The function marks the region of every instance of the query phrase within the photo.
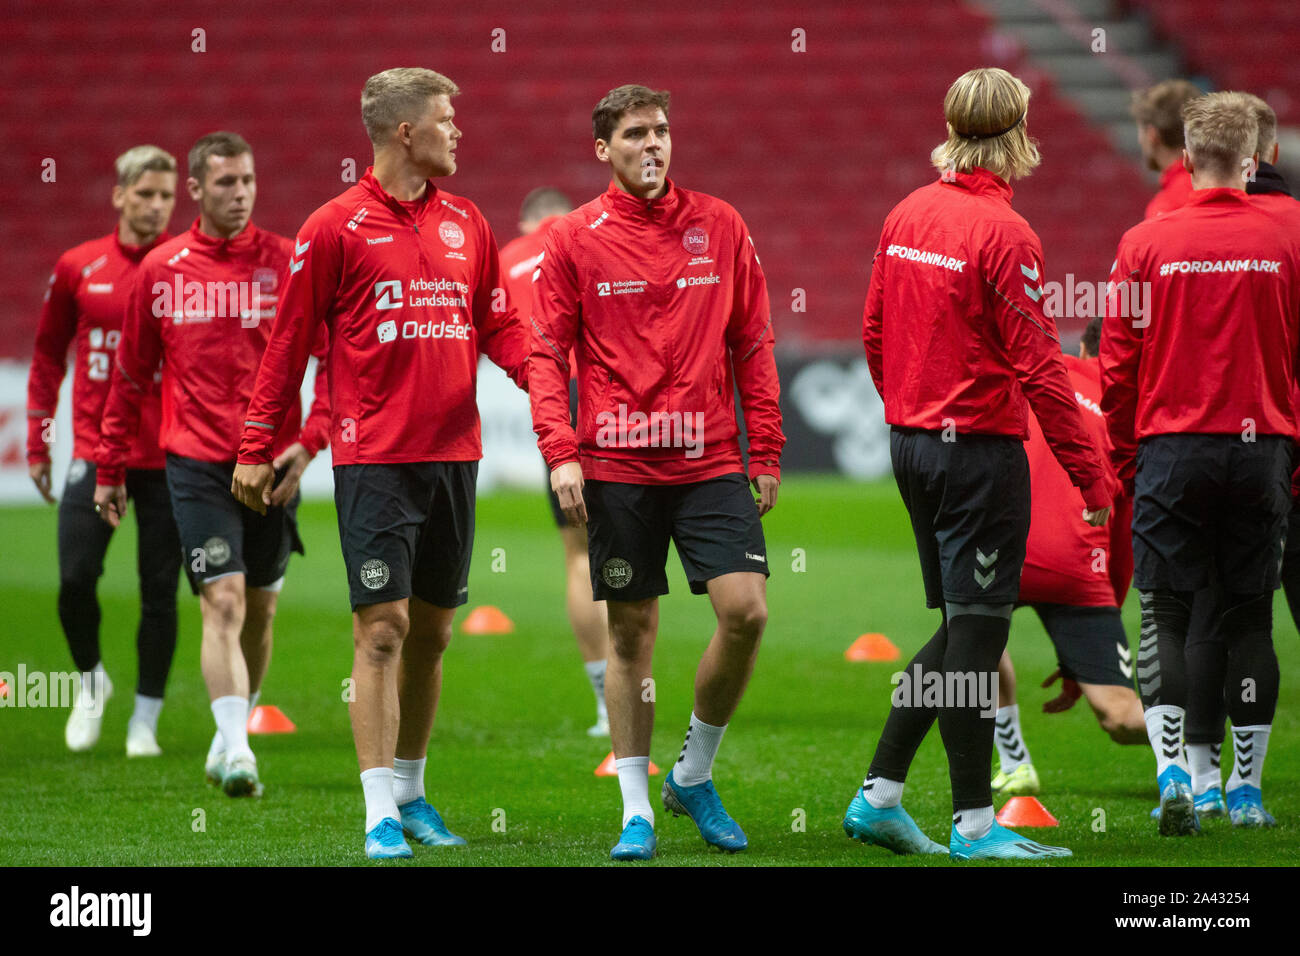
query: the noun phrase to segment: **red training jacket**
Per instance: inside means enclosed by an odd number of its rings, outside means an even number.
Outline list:
[[[112,234],[82,244],[64,253],[57,261],[40,317],[28,387],[28,431],[27,454],[29,464],[49,463],[49,451],[44,441],[44,421],[55,417],[60,386],[65,373],[68,347],[76,339],[72,392],[74,459],[94,460],[104,408],[109,392],[112,367],[135,274],[144,255],[170,237],[165,233],[146,246],[123,245],[116,229]],[[160,469],[166,461],[157,441],[161,417],[161,399],[155,384],[161,378],[156,371],[151,378],[155,385],[142,396],[139,429],[125,451],[124,466],[131,469]]]
[[[897,426],[1029,438],[1028,413],[1032,405],[1052,449],[1092,511],[1110,505],[1114,489],[1100,455],[1085,429],[1062,359],[1055,323],[1041,308],[1043,260],[1039,238],[1010,205],[1012,190],[1001,178],[978,166],[969,173],[956,173],[912,192],[887,216],[876,253],[864,315],[863,335],[869,369],[884,403],[887,423]]]
[[[167,452],[208,462],[230,462],[235,458],[257,367],[271,334],[278,293],[291,248],[290,240],[250,224],[228,241],[201,233],[197,219],[189,231],[156,247],[143,259],[132,291],[97,453],[97,485],[121,484],[126,447],[136,431],[141,397],[153,369],[163,360],[161,446]],[[328,416],[327,379],[318,378],[310,417],[300,430],[301,402],[296,402],[273,443],[277,454],[299,440],[313,455],[324,446]]]
[[[738,385],[749,439],[749,475],[780,476],[779,457],[784,444],[771,319],[764,275],[744,221],[730,205],[710,195],[678,188],[669,180],[663,196],[644,201],[611,185],[605,193],[562,218],[548,234],[532,292],[531,412],[541,451],[550,468],[577,460],[586,478],[642,484],[676,484],[701,481],[742,470],[734,394]],[[570,424],[568,394],[571,348],[576,356],[579,399],[577,432]]]
[[[1300,236],[1278,214],[1261,208],[1240,189],[1198,189],[1184,207],[1133,227],[1123,235],[1112,272],[1101,343],[1104,412],[1112,442],[1112,461],[1120,478],[1128,482],[1135,474],[1137,443],[1147,436],[1174,433],[1295,435],[1294,394],[1296,355],[1300,342]]]
[[[1132,499],[1123,494],[1115,499],[1111,518],[1105,527],[1095,527],[1079,520],[1084,501],[1050,451],[1036,417],[1030,416],[1030,438],[1025,446],[1031,478],[1031,520],[1019,599],[1023,603],[1050,603],[1085,607],[1122,605],[1130,587],[1133,566],[1131,527]],[[1108,451],[1109,442],[1100,406],[1102,390],[1099,360],[1062,355],[1086,429],[1098,448]]]
[[[1158,190],[1145,208],[1144,219],[1151,219],[1161,214],[1170,212],[1183,206],[1191,197],[1193,190],[1190,173],[1184,168],[1181,157],[1172,163],[1161,173]]]
[[[329,330],[330,437],[334,465],[479,460],[482,455],[475,385],[480,351],[504,369],[521,388],[526,388],[527,335],[501,288],[496,240],[474,203],[429,184],[423,199],[404,203],[385,192],[369,168],[359,183],[315,211],[299,230],[280,309],[245,420],[238,461],[245,464],[271,461],[271,437],[292,407],[312,344],[323,323]]]

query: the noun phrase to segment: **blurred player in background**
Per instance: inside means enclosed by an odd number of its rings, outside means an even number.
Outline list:
[[[1131,653],[1120,613],[1132,576],[1131,500],[1121,494],[1115,498],[1111,519],[1103,528],[1078,521],[1083,501],[1047,445],[1037,418],[1030,414],[1030,438],[1024,447],[1029,464],[1032,512],[1018,604],[1033,606],[1055,647],[1059,667],[1041,686],[1062,680],[1061,695],[1043,705],[1044,712],[1060,714],[1084,696],[1103,730],[1118,744],[1147,744],[1142,706],[1133,688]],[[1038,794],[1040,784],[1021,731],[1015,693],[1015,676],[1009,651],[1004,651],[999,666],[999,699],[994,738],[1001,767],[991,782],[995,797]],[[1102,318],[1094,317],[1085,329],[1077,356],[1062,355],[1089,436],[1100,449],[1110,448],[1100,408],[1101,388],[1098,355]]]
[[[1200,89],[1184,79],[1169,79],[1143,90],[1134,91],[1129,108],[1137,124],[1138,142],[1146,169],[1160,173],[1159,189],[1147,205],[1144,218],[1149,219],[1182,206],[1190,196],[1192,189],[1190,177],[1182,162],[1184,141],[1182,110],[1186,102],[1203,95]]]
[[[1294,400],[1296,345],[1300,329],[1300,238],[1281,218],[1248,198],[1243,188],[1257,161],[1258,125],[1251,102],[1241,94],[1217,93],[1190,101],[1184,109],[1186,157],[1195,192],[1183,207],[1129,229],[1119,244],[1102,343],[1103,401],[1117,474],[1134,488],[1134,585],[1140,590],[1143,634],[1138,657],[1138,678],[1161,791],[1160,834],[1185,835],[1200,832],[1191,780],[1207,771],[1209,744],[1180,747],[1189,696],[1217,696],[1228,686],[1228,714],[1251,754],[1229,781],[1226,804],[1236,825],[1272,825],[1262,805],[1260,781],[1280,679],[1272,643],[1272,593],[1280,584],[1296,423]],[[1210,687],[1188,683],[1184,655],[1194,594],[1214,584],[1225,597],[1219,625],[1228,644],[1227,681]],[[1139,282],[1149,289],[1146,314],[1136,319],[1122,313]]]
[[[274,439],[275,465],[282,475],[268,514],[256,515],[231,500],[228,489],[245,413],[258,363],[270,335],[278,288],[292,248],[288,239],[259,229],[251,220],[257,189],[251,148],[235,133],[216,132],[200,138],[189,152],[187,190],[199,206],[199,216],[188,231],[156,247],[142,261],[131,296],[97,450],[96,509],[115,528],[126,510],[124,470],[156,368],[162,361],[163,423],[159,444],[167,452],[166,475],[187,573],[200,602],[203,624],[201,664],[217,729],[204,767],[208,778],[232,797],[261,794],[261,785],[246,730],[249,713],[265,677],[272,650],[272,621],[291,550],[303,551],[296,529],[297,488],[303,470],[325,441],[328,407],[320,390],[309,419],[300,431],[300,402]]]
[[[355,696],[349,707],[365,803],[365,853],[372,858],[410,857],[404,832],[425,845],[464,845],[425,797],[425,766],[455,609],[467,600],[481,441],[476,395],[477,358],[484,353],[525,388],[529,339],[500,286],[498,250],[492,232],[474,203],[438,188],[432,180],[456,173],[455,82],[429,69],[399,67],[368,78],[361,97],[362,120],[374,148],[374,163],[360,182],[311,214],[298,232],[282,307],[247,413],[232,492],[252,509],[264,508],[273,478],[269,438],[294,406],[313,340],[328,326],[335,499],[353,612]]]
[[[594,598],[607,600],[611,654],[606,687],[612,740],[623,803],[623,831],[610,856],[618,861],[653,858],[657,843],[648,790],[648,765],[654,718],[652,656],[658,629],[658,597],[668,592],[665,564],[670,537],[675,543],[693,593],[709,595],[718,623],[696,674],[694,706],[682,753],[663,784],[664,808],[692,818],[706,842],[731,853],[747,848],[747,837],[723,807],[712,781],[713,758],[749,680],[766,620],[766,551],[760,518],[775,504],[780,480],[779,457],[783,442],[767,285],[746,226],[734,208],[711,196],[681,189],[667,178],[671,157],[667,93],[629,84],[610,91],[592,111],[596,157],[611,167],[612,179],[607,192],[565,217],[550,231],[534,285],[529,391],[539,446],[552,472],[551,485],[571,523],[587,525]],[[756,507],[743,470],[733,396],[738,385],[749,439],[749,479],[760,494]],[[570,421],[568,398],[571,354],[576,357],[579,398],[577,429]]]
[[[144,255],[164,240],[176,197],[176,160],[157,146],[141,145],[118,156],[112,202],[120,217],[113,233],[71,249],[57,261],[39,322],[28,388],[28,459],[30,475],[44,499],[52,503],[49,445],[53,443],[53,423],[69,345],[75,340],[73,395],[73,459],[58,511],[59,618],[82,681],[65,729],[65,741],[70,751],[90,750],[100,737],[104,704],[113,689],[100,657],[99,630],[101,614],[96,591],[112,529],[96,516],[93,502],[96,476],[94,457],[114,359],[135,274]],[[140,429],[124,455],[126,489],[136,504],[138,573],[140,578],[141,616],[137,633],[138,675],[134,710],[128,725],[126,748],[128,757],[160,755],[156,731],[177,634],[176,594],[180,548],[163,470],[165,458],[157,443],[162,407],[151,370],[146,394],[142,396]]]
[[[953,859],[1069,857],[1070,850],[1038,844],[1003,828],[994,818],[989,773],[994,737],[993,701],[980,705],[973,685],[993,683],[1017,598],[1030,523],[1029,470],[1024,449],[1031,406],[1051,448],[1082,495],[1082,520],[1100,526],[1108,518],[1115,485],[1086,429],[1066,371],[1053,321],[1041,308],[1043,259],[1038,236],[1011,207],[1010,178],[1027,176],[1040,160],[1025,127],[1030,91],[1021,81],[1001,69],[977,69],[958,77],[943,100],[949,139],[934,150],[931,161],[942,171],[938,181],[913,192],[888,215],[875,256],[864,318],[864,345],[873,380],[885,403],[894,473],[917,539],[928,607],[942,610],[940,627],[905,669],[919,683],[927,673],[943,677],[944,701],[937,707],[923,695],[902,693],[900,684],[866,778],[849,806],[843,825],[849,836],[902,853],[948,853]],[[937,718],[949,762],[954,814],[948,849],[928,839],[901,806],[904,782],[917,748]],[[957,686],[971,687],[970,695],[954,693]]]
[[[597,721],[587,732],[590,737],[609,736],[609,724],[604,691],[608,637],[608,626],[605,602],[593,600],[587,549],[587,532],[584,526],[569,524],[554,491],[548,492],[553,518],[560,531],[565,551],[567,612],[596,701]],[[545,237],[559,218],[572,210],[572,204],[564,193],[552,187],[541,187],[529,193],[521,206],[519,228],[521,235],[501,248],[501,271],[513,306],[526,324],[530,315],[533,277],[541,260]],[[570,377],[570,421],[576,425],[577,393],[576,377]]]

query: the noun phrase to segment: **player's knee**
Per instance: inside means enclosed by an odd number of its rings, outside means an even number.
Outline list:
[[[767,609],[765,601],[761,596],[756,596],[725,608],[719,616],[720,627],[724,634],[739,640],[755,642],[761,637],[767,621]]]
[[[231,584],[224,579],[204,586],[202,605],[204,616],[222,631],[239,630],[243,625],[246,608],[241,586]]]
[[[638,659],[646,654],[653,644],[655,624],[655,602],[644,602],[633,604],[618,603],[617,608],[613,602],[609,606],[609,648],[614,656],[629,660]]]
[[[391,607],[369,614],[355,631],[355,642],[358,649],[363,652],[372,663],[382,665],[396,659],[400,654],[402,644],[409,631],[409,619],[405,610],[400,607]]]

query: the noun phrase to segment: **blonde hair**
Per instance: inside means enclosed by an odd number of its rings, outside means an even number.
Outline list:
[[[1256,152],[1261,153],[1261,160],[1266,152],[1270,151],[1277,139],[1277,119],[1274,110],[1261,98],[1248,93],[1241,94],[1253,109],[1258,128],[1258,138],[1256,144]]]
[[[116,158],[114,165],[117,177],[117,184],[124,188],[128,188],[136,183],[145,172],[154,171],[176,173],[177,164],[174,157],[157,146],[145,144],[132,147]]]
[[[1182,110],[1188,102],[1203,95],[1200,89],[1186,79],[1168,79],[1148,88],[1132,91],[1130,99],[1130,112],[1138,124],[1153,127],[1157,132],[1161,144],[1170,150],[1184,147]]]
[[[968,172],[975,167],[982,167],[1006,179],[1026,177],[1041,161],[1036,142],[1028,136],[1025,121],[1031,92],[1024,83],[1006,71],[998,68],[982,68],[966,72],[952,84],[944,98],[944,113],[948,131],[948,139],[931,152],[931,163],[939,169]]]
[[[366,82],[361,97],[362,120],[372,144],[377,146],[403,122],[413,122],[425,114],[430,98],[440,95],[451,97],[459,94],[459,87],[446,76],[426,68],[393,68],[371,76]]]
[[[1227,176],[1240,172],[1244,168],[1243,162],[1254,155],[1259,135],[1259,126],[1251,99],[1247,94],[1229,91],[1208,94],[1189,101],[1183,108],[1185,146],[1194,164],[1212,174]]]

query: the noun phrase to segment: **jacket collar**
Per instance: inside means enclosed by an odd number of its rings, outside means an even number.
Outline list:
[[[641,199],[621,190],[613,180],[602,197],[605,209],[632,218],[666,219],[675,212],[680,202],[680,194],[671,179],[666,179],[666,189],[663,195],[654,199]]]
[[[1175,180],[1185,176],[1190,177],[1183,165],[1182,159],[1180,158],[1173,162],[1162,171],[1159,180],[1159,189],[1163,191],[1171,187]]]
[[[394,197],[385,190],[374,175],[373,166],[367,168],[366,172],[359,184],[377,200],[383,203],[402,219],[411,219],[411,214],[408,206]],[[426,180],[427,188],[421,208],[431,208],[431,204],[437,200],[439,191],[432,180]]]
[[[1247,183],[1246,192],[1251,195],[1274,193],[1281,193],[1289,196],[1293,194],[1285,178],[1275,166],[1261,161],[1258,168],[1254,181]]]
[[[1193,190],[1185,206],[1232,203],[1240,203],[1244,204],[1248,202],[1245,191],[1239,189],[1222,187],[1209,188]]]
[[[228,239],[223,239],[205,234],[200,230],[200,219],[196,218],[189,231],[189,243],[213,253],[238,255],[250,249],[255,245],[258,229],[251,219],[240,233]]]
[[[163,242],[171,238],[171,234],[165,230],[152,241],[146,244],[138,245],[125,244],[121,241],[119,228],[115,228],[112,235],[115,244],[120,253],[128,259],[134,262],[138,262],[151,250]]]
[[[942,175],[940,181],[948,185],[965,190],[975,195],[983,195],[1001,199],[1009,204],[1013,194],[1011,186],[999,176],[982,167],[974,167],[968,172],[959,172],[945,180]]]

